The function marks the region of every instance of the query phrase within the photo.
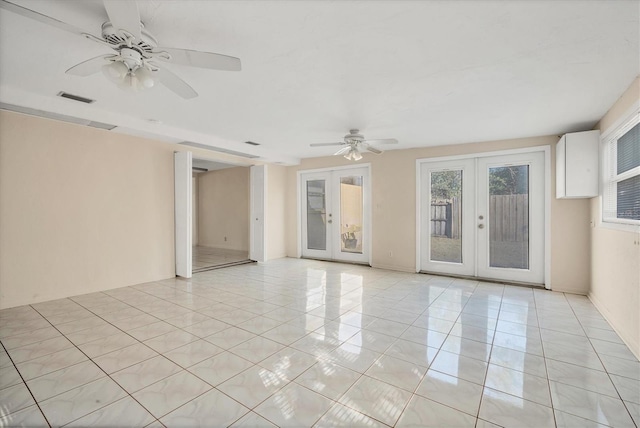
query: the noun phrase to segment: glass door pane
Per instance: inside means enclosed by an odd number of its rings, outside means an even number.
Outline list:
[[[524,165],[489,168],[489,266],[494,267],[516,269],[529,269],[529,165]]]
[[[545,284],[545,153],[541,152],[534,152],[487,157],[478,159],[476,230],[477,244],[477,277],[524,282],[534,284]]]
[[[419,216],[420,226],[420,270],[427,272],[461,275],[475,275],[475,244],[474,221],[475,199],[475,159],[460,159],[458,160],[434,161],[422,164],[420,168],[419,184],[420,188]]]
[[[340,218],[341,224],[340,228],[341,236],[341,252],[362,254],[363,242],[363,176],[344,176],[340,178]]]
[[[318,250],[327,250],[327,241],[326,237],[327,233],[326,190],[326,180],[308,180],[306,190],[307,214],[306,222],[307,242],[307,249]]]
[[[455,263],[462,263],[462,170],[449,170],[447,171],[432,171],[430,177],[431,186],[429,214],[430,224],[430,260],[435,261]]]

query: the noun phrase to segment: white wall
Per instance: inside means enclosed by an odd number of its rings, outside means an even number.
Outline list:
[[[638,358],[640,357],[640,232],[626,231],[609,228],[601,223],[601,210],[602,198],[598,197],[591,200],[590,212],[592,225],[591,234],[591,257],[592,281],[588,296]],[[604,134],[627,114],[634,104],[640,100],[640,76],[630,86],[599,123],[598,127]]]

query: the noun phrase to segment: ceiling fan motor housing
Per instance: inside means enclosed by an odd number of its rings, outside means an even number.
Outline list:
[[[364,140],[364,135],[360,134],[358,129],[351,129],[349,134],[345,135],[344,140],[346,144],[352,145],[356,145],[360,143]]]
[[[140,55],[151,54],[158,44],[156,39],[150,32],[145,29],[144,24],[140,21],[141,31],[141,39],[132,39],[129,46],[129,42],[126,37],[123,36],[119,30],[118,32],[109,20],[102,25],[102,38],[110,44],[119,47],[129,47],[136,50],[140,52]]]

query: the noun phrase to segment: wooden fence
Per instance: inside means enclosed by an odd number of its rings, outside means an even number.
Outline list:
[[[490,224],[488,224],[490,232],[490,239],[494,242],[527,242],[529,233],[528,194],[518,194],[514,195],[504,195],[490,196],[489,217]]]
[[[490,196],[488,218],[490,222],[485,224],[489,229],[491,242],[528,242],[529,223],[528,204],[528,194],[519,194],[517,195],[502,195]],[[461,222],[461,205],[458,197],[449,200],[432,202],[430,215],[432,236],[441,236],[453,239],[460,239],[462,227]]]
[[[451,198],[453,199],[442,201],[432,202],[430,215],[431,221],[431,234],[435,236],[444,236],[453,239],[460,239],[462,226],[461,223],[461,207],[459,198]]]

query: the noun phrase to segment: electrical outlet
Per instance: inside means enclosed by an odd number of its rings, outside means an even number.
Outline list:
[[[225,243],[227,241],[227,237],[225,235],[224,239]]]

